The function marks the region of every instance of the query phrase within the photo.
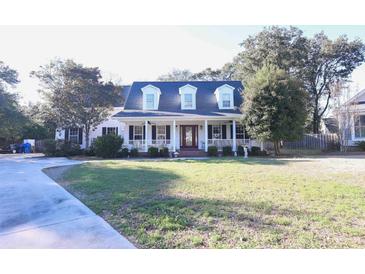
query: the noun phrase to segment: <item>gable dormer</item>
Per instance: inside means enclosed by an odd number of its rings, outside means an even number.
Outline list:
[[[216,97],[219,109],[234,109],[234,96],[233,96],[235,88],[227,84],[224,84],[216,89],[214,93]]]
[[[161,92],[159,88],[150,84],[142,88],[141,87],[141,91],[143,92],[143,109],[146,110],[158,110],[159,103]]]
[[[179,88],[179,92],[181,100],[181,109],[184,110],[195,110],[196,108],[196,94],[197,88],[189,84],[188,84]]]

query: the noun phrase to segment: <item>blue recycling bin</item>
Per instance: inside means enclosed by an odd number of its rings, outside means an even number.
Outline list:
[[[23,152],[26,153],[31,153],[31,144],[30,143],[26,143],[24,144],[23,145]]]

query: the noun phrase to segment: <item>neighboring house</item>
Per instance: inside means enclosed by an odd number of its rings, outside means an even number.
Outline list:
[[[345,146],[356,146],[356,143],[360,141],[365,141],[365,89],[364,89],[348,101],[343,107],[342,112],[339,118],[339,123],[341,130]]]
[[[137,148],[143,152],[147,152],[149,147],[167,147],[172,151],[192,151],[196,150],[207,151],[209,146],[217,146],[220,151],[225,146],[232,146],[234,152],[239,145],[252,144],[239,122],[241,118],[240,107],[242,103],[242,97],[243,87],[241,81],[186,81],[182,82],[134,82],[131,87],[123,110],[113,115],[112,119],[124,125],[125,130],[120,132],[124,139],[124,145],[130,148]]]
[[[90,138],[89,142],[90,144],[99,136],[110,134],[123,135],[124,127],[124,123],[120,123],[120,122],[111,118],[114,114],[118,113],[123,110],[124,105],[120,102],[115,102],[113,109],[110,114],[110,116],[95,129],[90,132]],[[80,128],[75,128],[57,129],[56,132],[55,139],[61,140],[65,140],[80,144],[81,148],[85,148],[85,136],[84,131]],[[121,98],[127,98],[131,86],[123,86],[121,94]]]

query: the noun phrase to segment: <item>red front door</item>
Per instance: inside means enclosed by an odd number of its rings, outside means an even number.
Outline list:
[[[185,125],[181,126],[181,143],[183,148],[195,148],[199,147],[197,146],[198,140],[197,142],[198,136],[198,126],[196,125]]]

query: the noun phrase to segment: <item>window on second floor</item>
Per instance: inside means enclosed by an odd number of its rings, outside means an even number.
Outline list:
[[[365,115],[360,115],[355,117],[355,122],[354,126],[355,132],[355,138],[365,138]]]
[[[186,94],[184,94],[183,99],[184,97],[183,105],[185,109],[189,109],[193,108],[193,95],[190,93]]]
[[[146,94],[145,97],[145,105],[146,109],[153,109],[155,108],[154,104],[155,98],[154,99],[154,94]]]
[[[228,108],[231,107],[231,95],[228,93],[223,93],[222,96],[222,105],[224,108]]]
[[[184,110],[191,110],[196,109],[196,96],[197,88],[189,84],[186,85],[179,88],[179,93],[181,96],[181,109]]]

